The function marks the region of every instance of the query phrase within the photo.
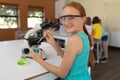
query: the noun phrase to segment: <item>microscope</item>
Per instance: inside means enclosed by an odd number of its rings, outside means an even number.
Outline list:
[[[34,28],[30,29],[25,35],[24,37],[26,41],[27,39],[28,45],[29,47],[33,49],[36,54],[38,54],[40,49],[39,50],[39,45],[41,45],[41,43],[46,41],[44,35],[44,31],[50,28],[54,28],[55,26],[55,22],[53,21],[51,21],[47,19],[46,19],[40,24],[36,24]],[[29,48],[25,48],[23,49],[22,50],[22,54],[24,55],[29,54],[30,51]],[[43,57],[42,55],[43,59],[46,59],[45,53],[42,53]],[[33,57],[27,56],[21,56],[24,58],[31,58]]]

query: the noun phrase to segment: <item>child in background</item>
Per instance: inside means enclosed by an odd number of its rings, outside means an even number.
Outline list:
[[[101,63],[107,63],[108,61],[108,46],[107,48],[108,44],[107,46],[108,37],[108,33],[104,30],[106,29],[102,28],[103,32],[102,33],[102,44],[103,56],[101,59]]]
[[[107,48],[108,44],[107,46],[108,36],[108,34],[104,28],[103,29],[103,25],[102,27],[102,49],[103,51],[101,60],[100,58],[101,62],[102,63],[107,63],[108,61],[108,46]],[[101,24],[101,25],[103,24],[101,23],[101,19],[99,19]]]
[[[92,34],[92,30],[91,19],[92,18],[88,17],[86,18],[85,27],[86,29],[88,34],[91,41],[91,50],[95,49],[94,48],[94,39]]]

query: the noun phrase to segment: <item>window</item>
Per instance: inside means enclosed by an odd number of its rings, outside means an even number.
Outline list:
[[[6,5],[0,4],[0,29],[4,28],[2,29],[7,28],[17,28],[18,26],[18,11],[17,6],[11,5]]]
[[[32,28],[37,24],[41,24],[43,20],[43,9],[42,8],[34,7],[29,7],[28,12],[28,28]]]

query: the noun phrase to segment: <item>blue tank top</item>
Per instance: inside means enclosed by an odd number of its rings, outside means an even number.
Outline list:
[[[62,80],[91,80],[90,73],[89,75],[88,68],[88,61],[90,50],[90,45],[88,37],[85,33],[81,32],[80,32],[76,34],[75,35],[80,37],[82,40],[83,44],[83,48],[81,52],[77,55],[71,68],[71,69],[66,77],[61,79]]]

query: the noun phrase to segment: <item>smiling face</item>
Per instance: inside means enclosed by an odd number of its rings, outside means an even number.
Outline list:
[[[76,9],[70,6],[66,6],[65,8],[64,6],[62,13],[63,19],[62,20],[63,22],[62,23],[64,26],[67,32],[75,34],[75,33],[79,32],[83,32],[84,31],[83,28],[84,23],[86,18],[82,16],[81,16],[80,12]],[[61,16],[61,18],[62,18],[62,17]]]

